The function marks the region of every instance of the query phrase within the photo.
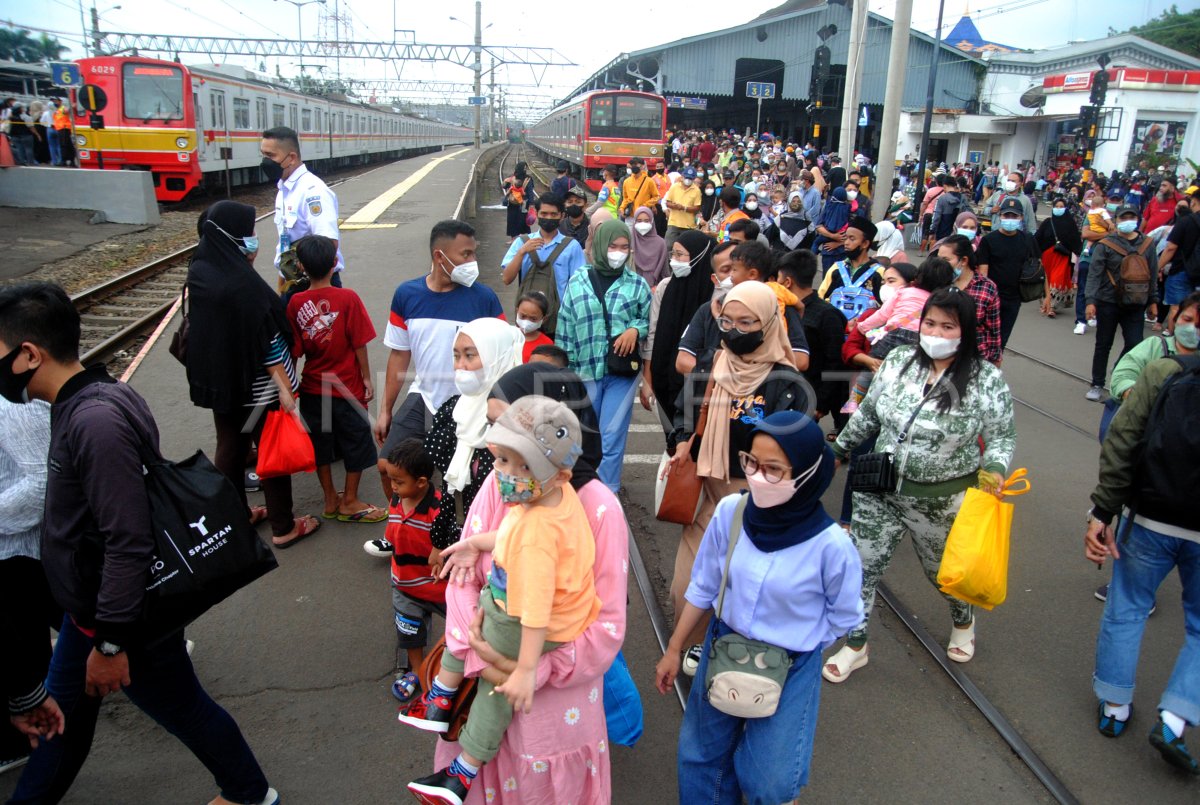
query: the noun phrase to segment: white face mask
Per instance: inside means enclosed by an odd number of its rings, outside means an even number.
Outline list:
[[[693,180],[688,178],[684,178],[682,181],[684,186],[688,187],[692,186],[693,182]]]
[[[705,188],[704,192],[706,196],[713,196],[715,192],[716,191],[712,188]]]
[[[610,268],[615,269],[621,268],[626,262],[628,258],[628,252],[610,250],[605,254]]]
[[[1013,193],[1017,188],[1017,183],[1011,180],[1006,180],[1004,184],[1004,188],[1007,193]]]
[[[899,290],[893,285],[884,284],[880,289],[880,300],[885,304],[895,297]]]
[[[686,277],[691,273],[692,267],[689,261],[670,260],[669,264],[672,272],[675,277],[680,278]]]
[[[455,266],[447,273],[452,282],[467,287],[471,287],[479,276],[479,270],[477,261],[469,261]]]
[[[518,316],[516,319],[516,324],[523,334],[528,334],[537,331],[542,325],[542,321],[536,321],[524,318]]]
[[[846,196],[848,201],[852,201],[856,199],[858,195],[858,192],[853,190],[846,190]]]
[[[635,230],[642,235],[647,235],[653,228],[653,224],[649,222],[638,222],[633,225]]]
[[[947,359],[957,352],[962,338],[947,338],[920,334],[920,346],[931,359],[936,360]]]
[[[754,201],[749,201],[744,204],[746,210],[752,211],[757,210],[758,206],[758,202]]]
[[[722,295],[730,290],[734,287],[734,284],[731,276],[727,276],[716,283],[716,286],[715,286],[717,293]]]
[[[484,370],[467,370],[455,369],[455,385],[460,394],[470,396],[480,393],[484,387]]]

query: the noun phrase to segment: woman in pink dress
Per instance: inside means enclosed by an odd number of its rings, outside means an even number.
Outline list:
[[[628,563],[628,527],[619,501],[596,477],[588,458],[599,459],[598,443],[591,456],[586,434],[584,454],[571,481],[585,508],[595,540],[595,586],[603,605],[596,621],[579,639],[543,656],[538,667],[538,690],[531,713],[515,713],[497,757],[482,767],[465,803],[475,805],[607,805],[611,800],[610,750],[605,714],[605,674],[616,659],[625,636]],[[491,563],[490,553],[477,556],[472,575],[453,568],[447,595],[446,641],[449,651],[467,650],[465,673],[476,676],[490,664],[496,667],[513,662],[493,653],[478,635],[478,622],[474,623],[479,593]],[[581,384],[573,374],[546,364],[526,364],[502,378],[496,389],[504,394],[505,380],[518,373],[546,373],[533,384],[538,393],[591,410],[585,395],[571,394],[570,387]],[[464,524],[463,537],[496,529],[506,512],[494,480],[488,477],[475,498]],[[439,740],[433,768],[445,768],[459,753],[458,744]],[[507,405],[500,399],[490,401],[488,417],[495,419]],[[583,423],[586,411],[576,409]]]

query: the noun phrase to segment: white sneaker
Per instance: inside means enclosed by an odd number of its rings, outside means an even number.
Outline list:
[[[365,552],[372,556],[383,558],[387,558],[393,556],[393,547],[387,539],[379,538],[366,541],[362,546]]]
[[[682,673],[690,677],[694,677],[697,672],[700,661],[702,657],[703,646],[698,644],[689,648],[682,659],[681,668]]]
[[[1086,325],[1081,322],[1075,324],[1075,326],[1073,331],[1075,335],[1082,335],[1086,333]]]
[[[1099,402],[1103,395],[1103,389],[1099,386],[1092,386],[1086,394],[1085,396],[1088,401]]]
[[[1097,328],[1098,324],[1096,319],[1092,318],[1087,320],[1087,326],[1093,328]]]

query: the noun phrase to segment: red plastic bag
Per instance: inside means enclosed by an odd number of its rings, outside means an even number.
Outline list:
[[[256,471],[261,479],[303,473],[314,472],[316,468],[314,448],[309,436],[297,415],[274,409],[266,413],[266,420],[258,444],[258,454]]]

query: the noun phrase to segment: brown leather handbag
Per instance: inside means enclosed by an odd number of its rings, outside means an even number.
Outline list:
[[[696,440],[702,437],[707,423],[709,404],[712,395],[714,380],[710,375],[704,394],[695,431],[691,438],[686,442],[689,461],[673,465],[666,477],[666,486],[656,514],[656,520],[688,526],[694,522],[699,504],[703,485],[703,478],[698,475],[696,463],[690,459],[692,447]]]
[[[467,721],[471,705],[476,695],[478,679],[473,677],[464,677],[453,699],[449,729],[442,737],[449,742],[457,741],[461,730]],[[442,656],[446,649],[446,641],[443,635],[427,653],[418,673],[422,691],[430,691],[434,679],[441,667]]]

